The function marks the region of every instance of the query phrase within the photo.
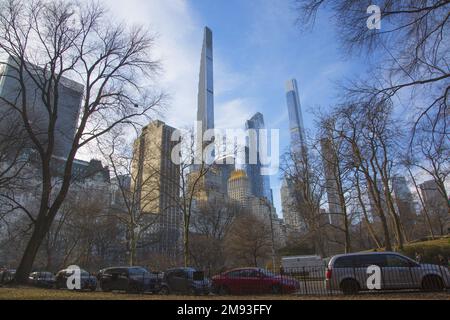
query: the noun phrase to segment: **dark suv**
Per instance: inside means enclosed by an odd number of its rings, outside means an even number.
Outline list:
[[[204,273],[193,268],[175,268],[167,270],[164,274],[160,292],[162,294],[178,293],[185,294],[195,295],[204,294],[206,295],[210,293],[211,283],[209,279],[205,278]]]
[[[97,277],[102,291],[111,291],[116,290],[134,293],[152,292],[154,293],[159,291],[161,280],[158,275],[150,272],[146,269],[142,267],[113,267],[100,270]]]
[[[95,291],[97,286],[97,282],[95,277],[85,270],[81,269],[80,272],[80,282],[81,286],[80,290],[86,290]],[[57,290],[62,288],[67,289],[67,279],[74,274],[75,270],[71,269],[63,269],[58,272],[55,277],[55,286]]]

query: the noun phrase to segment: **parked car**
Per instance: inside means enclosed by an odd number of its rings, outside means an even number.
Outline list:
[[[80,282],[81,286],[80,290],[86,290],[95,291],[97,286],[97,281],[96,277],[92,275],[88,272],[84,270],[80,270]],[[55,287],[58,289],[63,288],[67,288],[67,282],[68,278],[76,271],[73,269],[63,269],[56,274],[55,279]]]
[[[146,268],[140,267],[113,267],[100,270],[97,277],[102,291],[109,291],[118,290],[136,293],[149,292],[157,293],[160,289],[161,278],[156,274],[149,272]]]
[[[212,284],[213,292],[221,295],[232,294],[269,294],[294,293],[300,289],[300,285],[298,281],[290,277],[275,274],[267,270],[259,268],[239,268],[223,273],[212,278]]]
[[[14,281],[16,270],[14,269],[3,269],[3,271],[0,271],[0,285],[6,285]]]
[[[181,294],[198,295],[202,294],[206,295],[210,293],[211,285],[211,281],[204,276],[204,272],[197,270],[193,268],[174,268],[168,270],[164,273],[163,280],[160,291],[161,294],[179,293]]]
[[[53,273],[44,271],[42,272],[34,272],[30,274],[29,279],[29,284],[33,286],[45,288],[53,288],[55,284],[56,280],[55,276]]]
[[[377,252],[373,253],[359,253],[339,255],[335,256],[330,259],[326,273],[326,285],[329,290],[339,290],[346,294],[355,294],[360,291],[364,291],[369,290],[367,283],[368,278],[371,274],[367,272],[369,266],[377,266],[381,269],[380,286],[381,290],[404,289],[422,289],[428,291],[439,291],[444,289],[450,287],[450,272],[447,267],[429,264],[421,264],[407,257],[397,253],[391,252]]]

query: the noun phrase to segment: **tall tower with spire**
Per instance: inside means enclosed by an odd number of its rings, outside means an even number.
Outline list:
[[[296,79],[292,79],[286,82],[286,95],[289,118],[290,129],[291,139],[291,151],[299,153],[305,153],[301,156],[305,156],[307,152],[306,137],[301,106],[298,88]]]
[[[286,97],[289,119],[289,124],[291,140],[291,152],[293,157],[296,161],[300,161],[307,166],[308,150],[306,143],[306,136],[301,107],[298,87],[296,79],[291,79],[286,82]],[[302,222],[301,218],[301,211],[308,209],[302,207],[302,203],[305,201],[299,192],[295,192],[295,188],[292,181],[288,177],[284,177],[281,193],[283,213],[287,226],[291,231],[298,232],[303,232]],[[304,168],[304,170],[309,170],[309,168]]]
[[[218,151],[214,148],[208,151],[207,159],[203,159],[203,153],[206,151],[206,147],[212,144],[215,140],[214,136],[205,137],[205,131],[215,129],[214,112],[214,88],[213,55],[213,32],[206,26],[204,30],[203,40],[200,63],[198,94],[197,120],[196,137],[196,152],[202,153],[201,161],[209,160],[215,160],[219,158]],[[215,162],[204,176],[202,186],[204,195],[203,200],[209,201],[226,196],[229,176],[234,169],[234,164],[225,164]],[[192,171],[194,175],[201,170],[199,164],[192,165]]]
[[[198,93],[198,100],[197,121],[201,123],[200,132],[197,132],[198,138],[199,139],[203,138],[205,132],[210,129],[214,129],[214,101],[213,58],[213,37],[212,32],[208,27],[204,27],[204,32],[203,42],[200,65],[199,84]]]

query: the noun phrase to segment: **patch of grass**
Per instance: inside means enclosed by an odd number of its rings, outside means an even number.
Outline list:
[[[402,253],[414,259],[416,254],[417,253],[421,254],[423,263],[433,263],[437,264],[440,263],[438,256],[440,255],[447,259],[447,262],[450,258],[450,238],[443,238],[439,239],[433,240],[413,243],[407,244],[402,251]]]
[[[400,250],[401,253],[415,260],[416,253],[420,253],[422,257],[422,263],[426,263],[439,264],[440,262],[437,255],[441,255],[450,261],[450,237],[449,236],[437,239],[425,241],[421,241],[409,243],[405,245],[403,250]],[[372,252],[379,251],[377,252],[386,251],[383,247],[382,249],[375,249],[364,251],[362,252]]]
[[[424,300],[450,300],[450,293],[446,292],[440,293],[423,293],[417,292],[397,293],[364,294],[356,296],[345,296],[341,295],[333,296],[310,296],[296,295],[274,296],[184,296],[180,295],[176,296],[168,296],[148,294],[140,295],[136,295],[121,293],[87,292],[74,292],[66,290],[55,290],[21,287],[14,288],[0,288],[0,300],[178,300],[182,301],[197,300],[241,300],[245,301],[252,300]]]

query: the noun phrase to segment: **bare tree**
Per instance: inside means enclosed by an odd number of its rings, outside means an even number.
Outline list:
[[[351,155],[351,149],[349,145],[336,129],[336,122],[333,117],[323,116],[319,121],[320,131],[319,136],[321,148],[319,150],[323,163],[325,174],[326,185],[325,185],[328,198],[329,212],[332,218],[331,227],[336,229],[344,234],[344,251],[347,253],[352,252],[350,235],[351,233],[352,215],[348,207],[354,199],[354,195],[352,191],[354,188],[354,176],[355,172]]]
[[[213,141],[207,146],[196,143],[198,137],[195,137],[193,128],[186,129],[188,130],[179,131],[179,137],[174,137],[179,143],[177,148],[173,151],[173,155],[180,166],[179,176],[175,182],[180,190],[180,196],[175,198],[176,205],[182,214],[183,222],[183,241],[184,263],[186,267],[190,265],[190,256],[189,252],[190,248],[190,235],[192,227],[192,219],[195,214],[202,203],[207,203],[214,198],[214,193],[218,191],[215,179],[220,170],[216,162],[226,158],[226,151],[222,151]]]
[[[406,154],[405,165],[410,168],[414,168],[419,173],[424,174],[429,177],[436,183],[438,193],[442,196],[442,202],[446,207],[447,216],[450,216],[450,209],[449,196],[445,186],[450,176],[450,144],[449,135],[445,134],[445,129],[441,126],[434,126],[433,120],[427,117],[418,128],[414,140],[414,144]],[[444,114],[440,117],[449,117]]]
[[[372,3],[371,1],[349,0],[338,1],[326,0],[296,0],[299,13],[299,22],[309,25],[314,22],[318,11],[322,9],[332,11],[332,18],[337,28],[343,45],[350,52],[362,52],[366,54],[382,54],[385,58],[377,69],[377,76],[350,82],[344,94],[347,98],[353,95],[365,96],[367,100],[376,99],[390,100],[394,97],[398,98],[400,94],[412,98],[407,101],[408,106],[418,105],[414,119],[414,129],[422,120],[431,119],[433,123],[433,128],[440,123],[448,122],[447,118],[440,115],[448,113],[448,104],[450,68],[448,62],[449,45],[448,40],[450,1],[446,0],[434,0],[430,1],[422,0],[384,0],[376,2],[381,11],[381,30],[369,29],[367,23],[369,16],[367,10]],[[448,135],[448,128],[445,124],[445,131]]]
[[[264,265],[270,257],[271,247],[270,227],[263,221],[257,217],[251,214],[244,214],[235,220],[227,237],[226,242],[226,250],[227,250],[231,265],[240,265],[244,264],[251,265],[256,267]]]
[[[17,116],[21,121],[33,148],[37,152],[42,179],[38,213],[34,216],[33,231],[17,270],[16,279],[18,283],[25,283],[37,253],[67,195],[71,184],[74,159],[80,149],[117,126],[138,121],[161,103],[162,96],[152,94],[145,90],[143,79],[154,74],[159,65],[150,55],[155,40],[148,31],[138,27],[128,28],[113,21],[102,6],[96,3],[79,3],[67,1],[36,1],[2,0],[0,16],[0,51],[11,58],[5,63],[12,72],[19,93],[15,99],[1,98],[2,104],[15,111]],[[62,181],[56,186],[52,184],[52,168],[55,152],[55,141],[60,133],[57,129],[57,119],[61,117],[61,104],[60,93],[68,77],[84,85],[84,94],[76,132],[70,139],[70,149],[63,164]],[[45,130],[35,127],[29,113],[33,107],[33,96],[44,106],[43,113]],[[30,82],[37,91],[37,95],[30,91]]]
[[[203,270],[209,270],[214,272],[218,272],[222,269],[226,262],[225,244],[224,243],[234,221],[243,214],[247,213],[245,209],[234,203],[225,200],[217,200],[215,201],[207,202],[200,205],[192,221],[192,226],[195,232],[192,236],[193,240],[190,244],[190,256],[195,266]]]
[[[402,225],[393,200],[391,183],[396,162],[399,156],[396,152],[398,139],[402,138],[401,133],[397,130],[392,118],[391,106],[386,105],[383,101],[374,105],[358,104],[342,107],[336,111],[338,121],[339,135],[344,138],[351,148],[351,154],[354,168],[359,171],[364,178],[364,184],[369,197],[372,208],[379,218],[383,228],[385,247],[392,249],[388,221],[388,217],[392,221],[393,229],[399,248],[403,247],[404,238]],[[363,190],[361,180],[358,174],[357,188],[359,194]]]
[[[114,200],[111,209],[111,213],[126,230],[127,248],[129,253],[128,260],[129,265],[134,266],[138,260],[137,254],[139,248],[156,245],[160,240],[159,234],[156,229],[163,212],[158,212],[160,194],[161,190],[159,180],[162,173],[160,169],[156,164],[160,163],[157,149],[142,153],[139,146],[139,138],[135,139],[135,144],[130,151],[127,142],[122,138],[123,134],[119,131],[106,135],[98,145],[100,151],[106,160],[113,174],[112,185]]]
[[[317,153],[309,152],[298,152],[291,150],[284,155],[282,161],[282,168],[284,175],[291,187],[292,202],[290,210],[298,214],[306,232],[308,237],[312,241],[315,251],[323,256],[327,256],[325,245],[324,229],[329,223],[326,216],[321,209],[323,202],[325,190],[322,161]]]

